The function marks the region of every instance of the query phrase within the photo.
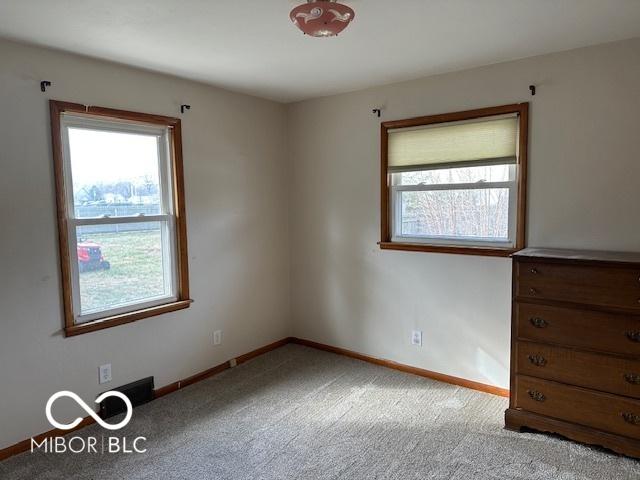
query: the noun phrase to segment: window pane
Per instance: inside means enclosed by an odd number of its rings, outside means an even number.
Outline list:
[[[68,131],[73,188],[74,211],[77,218],[85,218],[107,216],[129,216],[141,214],[151,215],[161,213],[160,197],[160,180],[158,147],[160,137],[152,135],[93,130],[69,127]]]
[[[496,241],[507,241],[509,220],[508,216],[509,206],[509,188],[494,188],[492,189],[455,190],[420,191],[401,192],[401,235],[419,237],[447,237],[469,239],[473,240],[484,239]]]
[[[393,174],[393,181],[394,185],[443,184],[467,183],[490,182],[500,182],[514,180],[515,176],[515,165],[487,165],[481,166],[427,170],[408,172],[399,172]]]
[[[166,222],[146,222],[108,225],[77,226],[77,246],[81,316],[132,304],[144,302],[172,295],[171,287]]]

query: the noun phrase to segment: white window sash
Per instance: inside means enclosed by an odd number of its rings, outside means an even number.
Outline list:
[[[507,248],[512,247],[515,243],[516,219],[514,214],[517,203],[517,181],[511,181],[438,184],[396,185],[390,186],[392,242],[411,243],[420,243],[438,245],[453,245]],[[504,188],[509,189],[508,238],[504,240],[493,238],[454,236],[410,236],[401,234],[402,209],[401,196],[403,192],[438,191],[473,190],[482,190]]]
[[[391,186],[391,191],[398,191],[402,192],[407,191],[436,191],[465,190],[505,188],[509,188],[516,183],[513,181],[504,181],[502,182],[485,182],[463,183],[430,184],[404,185],[395,185]]]
[[[116,217],[81,219],[69,219],[68,227],[69,253],[72,275],[72,295],[74,307],[74,323],[81,324],[103,318],[130,312],[177,301],[177,277],[176,273],[177,259],[177,251],[175,237],[175,217],[167,215],[158,215],[154,216],[132,217]],[[164,290],[171,293],[163,296],[154,297],[144,301],[133,302],[109,309],[101,310],[95,313],[81,314],[80,291],[80,276],[77,252],[77,226],[84,226],[125,224],[127,223],[160,223],[161,229],[164,281]],[[165,274],[170,271],[170,275]]]
[[[170,154],[172,147],[168,127],[160,127],[128,123],[114,120],[107,120],[77,115],[63,115],[61,124],[63,149],[63,164],[66,196],[69,258],[72,277],[72,296],[75,324],[80,324],[177,301],[178,288],[176,223],[173,199],[174,190],[172,165]],[[160,189],[159,193],[161,214],[154,215],[108,216],[89,218],[79,218],[75,217],[69,141],[69,128],[76,128],[127,133],[139,133],[158,137],[158,163]],[[135,223],[152,223],[153,221],[161,224],[161,232],[165,289],[169,294],[116,306],[112,308],[82,315],[80,296],[80,281],[77,251],[77,226],[108,225]]]
[[[109,216],[80,218],[69,218],[68,220],[69,224],[75,226],[110,225],[116,224],[139,223],[166,222],[172,221],[174,219],[174,215],[147,215],[141,214],[134,216]]]

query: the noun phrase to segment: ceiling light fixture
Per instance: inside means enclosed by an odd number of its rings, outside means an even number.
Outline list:
[[[307,3],[298,6],[291,11],[290,16],[293,23],[305,34],[316,37],[323,37],[336,36],[346,28],[355,16],[355,12],[349,7],[340,3],[335,0],[307,0]]]

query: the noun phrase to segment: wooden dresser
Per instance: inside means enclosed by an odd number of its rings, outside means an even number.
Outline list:
[[[519,431],[524,427],[536,430],[557,433],[576,441],[599,445],[629,456],[640,457],[640,254],[528,248],[513,255],[513,293],[510,406],[505,415],[506,428]]]

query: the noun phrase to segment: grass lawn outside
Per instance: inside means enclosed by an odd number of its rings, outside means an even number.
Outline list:
[[[113,308],[122,304],[165,295],[161,229],[152,230],[113,233],[92,233],[82,234],[83,240],[95,242],[101,246],[104,259],[110,263],[110,269],[106,270],[87,271],[80,273],[80,290],[82,314],[92,313],[93,311]]]

